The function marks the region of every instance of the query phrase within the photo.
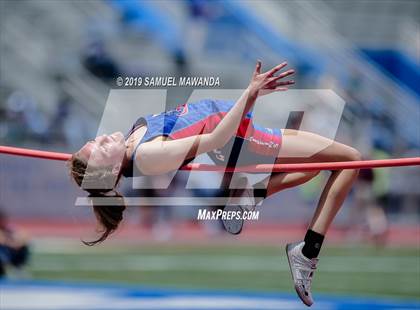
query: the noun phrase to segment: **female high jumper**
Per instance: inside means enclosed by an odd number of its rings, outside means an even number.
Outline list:
[[[294,70],[281,71],[287,64],[283,62],[265,73],[261,73],[261,62],[258,61],[248,87],[236,102],[216,100],[203,100],[196,103],[185,104],[174,110],[139,118],[125,137],[120,131],[109,135],[98,136],[95,140],[87,142],[80,150],[73,155],[69,163],[71,174],[78,185],[85,189],[94,197],[112,197],[123,200],[122,196],[115,190],[121,176],[131,177],[134,169],[143,175],[160,175],[176,170],[200,154],[233,147],[232,154],[236,153],[235,144],[242,146],[241,156],[247,159],[249,164],[273,163],[309,163],[347,161],[356,161],[361,159],[360,153],[354,148],[328,139],[313,133],[288,129],[274,129],[264,128],[254,124],[250,112],[259,96],[271,92],[288,90],[287,86],[294,84],[293,80],[283,80],[293,74]],[[303,240],[286,246],[286,251],[294,285],[298,295],[306,306],[312,305],[311,284],[322,243],[330,225],[348,194],[358,174],[358,170],[333,170],[322,192],[316,209]],[[95,215],[102,228],[102,234],[97,240],[84,243],[91,246],[103,241],[119,226],[125,208],[122,203],[115,206],[93,206]],[[310,172],[275,173],[265,179],[267,197],[282,190],[303,184],[316,176],[320,171]],[[282,157],[282,154],[309,154],[314,154],[310,157]],[[324,149],[319,152],[319,145],[329,145]],[[94,189],[84,185],[96,183]]]

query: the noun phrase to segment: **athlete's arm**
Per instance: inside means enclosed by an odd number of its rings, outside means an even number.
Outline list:
[[[214,140],[211,136],[211,134],[202,134],[174,140],[162,141],[157,140],[141,144],[136,153],[136,160],[135,162],[139,170],[146,175],[157,175],[166,173],[178,169],[186,159],[192,158],[200,154],[209,152],[217,147]]]
[[[248,87],[230,110],[211,133],[199,135],[168,141],[161,141],[157,140],[145,143],[139,146],[136,155],[136,163],[140,171],[146,175],[154,175],[163,174],[178,169],[185,160],[224,146],[236,132],[244,115],[246,115],[255,103],[260,91],[268,90],[272,91],[283,91],[288,89],[282,86],[293,84],[293,81],[279,82],[279,80],[295,72],[292,69],[274,77],[274,74],[287,65],[284,62],[265,73],[260,73],[262,62],[258,61],[250,83]]]
[[[224,146],[236,132],[243,118],[253,107],[260,92],[270,91],[271,92],[288,90],[283,86],[293,84],[293,81],[280,82],[279,80],[294,73],[294,70],[289,70],[284,72],[277,76],[273,75],[286,66],[286,61],[280,64],[265,73],[260,73],[261,69],[261,62],[257,61],[256,67],[249,85],[231,109],[212,132],[212,138],[218,141],[220,147]]]

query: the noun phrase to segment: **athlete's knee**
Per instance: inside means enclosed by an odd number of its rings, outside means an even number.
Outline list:
[[[349,161],[360,161],[362,158],[362,156],[360,152],[356,149],[352,147],[348,147],[347,156]]]
[[[362,156],[360,152],[356,149],[350,146],[336,142],[335,145],[335,155],[337,160],[340,161],[357,161],[361,160]]]
[[[356,149],[347,145],[336,142],[332,146],[334,151],[330,154],[333,158],[331,159],[334,161],[357,161],[361,160],[362,157],[360,152]]]

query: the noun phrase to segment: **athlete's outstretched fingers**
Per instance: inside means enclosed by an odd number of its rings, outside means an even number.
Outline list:
[[[269,78],[267,84],[263,87],[266,89],[274,89],[279,86],[282,86],[294,84],[294,80],[282,81],[278,81],[281,79],[294,73],[294,70],[292,69],[283,73],[278,76],[276,76]]]
[[[270,70],[266,72],[267,77],[268,76],[272,76],[273,75],[280,70],[286,66],[287,66],[287,62],[282,62],[282,63],[276,66]]]
[[[280,86],[291,85],[295,84],[295,81],[293,80],[287,80],[289,81],[278,82],[276,83],[276,87]]]
[[[293,69],[289,69],[291,70],[288,70],[284,72],[273,78],[273,81],[276,81],[285,77],[291,75],[295,73],[295,70]]]
[[[287,81],[274,81],[267,84],[266,88],[269,89],[274,89],[280,86],[284,86],[296,84],[294,80],[289,80]]]
[[[254,74],[254,76],[260,74],[261,72],[261,65],[262,65],[260,60],[257,60],[256,66],[254,72],[253,76]]]
[[[277,88],[273,89],[273,92],[287,91],[289,88],[287,87],[275,87]]]

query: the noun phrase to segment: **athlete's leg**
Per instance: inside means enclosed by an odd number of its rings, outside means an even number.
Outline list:
[[[317,264],[317,258],[325,235],[331,223],[342,204],[358,174],[358,170],[340,170],[332,172],[323,190],[316,210],[308,229],[303,242],[288,244],[286,248],[287,255],[296,291],[304,303],[309,306],[313,303],[311,291],[312,277]],[[338,161],[347,161],[360,160],[361,157],[358,151],[348,146],[325,138],[315,134],[300,131],[284,130],[283,133],[280,155],[275,163],[290,163],[313,162]],[[322,150],[318,150],[320,145],[326,146]]]
[[[266,189],[266,197],[270,196],[276,193],[285,189],[293,187],[298,186],[307,182],[319,174],[319,171],[312,171],[308,172],[304,172],[282,173],[274,173],[261,181],[254,187],[258,188],[262,188]]]
[[[349,146],[324,137],[314,133],[289,129],[284,129],[282,132],[282,139],[280,151],[276,163],[282,164],[287,163],[299,163],[322,162],[330,162],[345,161],[360,160],[360,153],[355,149]],[[323,149],[319,148],[324,145]],[[312,154],[309,156],[305,155],[307,154]]]
[[[353,148],[309,132],[299,131],[298,135],[296,131],[290,130],[284,130],[283,132],[280,156],[290,154],[294,157],[279,157],[275,163],[287,163],[318,162],[349,161],[360,160],[361,156],[359,152]],[[314,215],[308,228],[320,234],[325,235],[333,219],[341,206],[358,174],[358,170],[340,170],[332,172],[323,191]],[[326,148],[309,157],[301,157],[294,155],[299,153],[306,154],[310,154],[315,152],[319,149],[319,145],[328,145]]]
[[[254,189],[258,191],[256,192],[253,190],[246,177],[241,177],[235,180],[235,185],[239,188],[236,190],[231,190],[231,197],[242,197],[241,206],[228,204],[224,209],[226,211],[235,211],[237,212],[241,210],[249,211],[254,210],[257,203],[261,201],[260,197],[265,198],[284,189],[296,186],[304,183],[316,176],[319,172],[298,172],[294,173],[275,173],[254,185]],[[235,218],[231,219],[222,220],[223,225],[228,232],[233,234],[237,234],[241,232],[244,220]],[[263,192],[258,193],[259,189]]]

